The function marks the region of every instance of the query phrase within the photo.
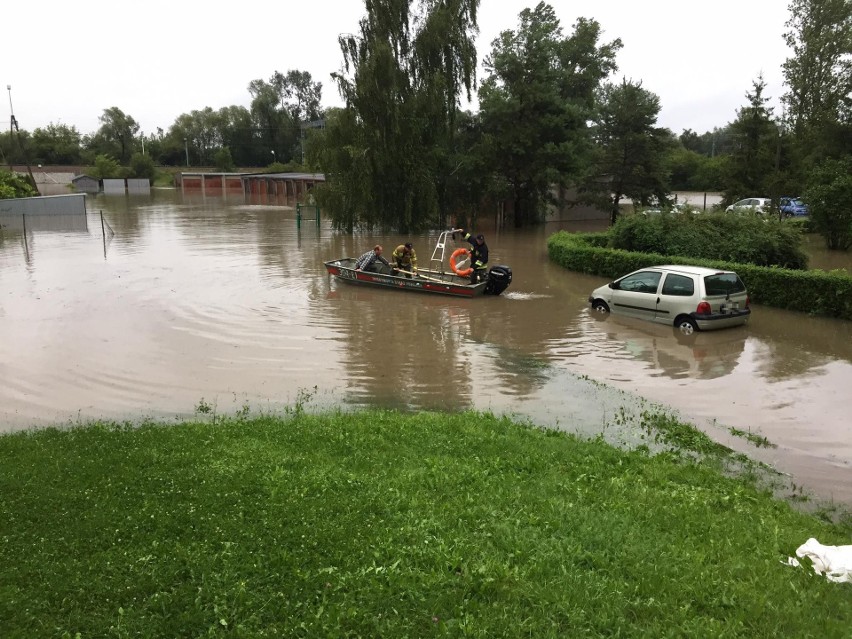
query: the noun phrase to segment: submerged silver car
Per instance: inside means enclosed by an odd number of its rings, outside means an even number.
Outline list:
[[[750,316],[750,302],[746,288],[735,272],[716,270],[702,267],[673,265],[663,265],[637,270],[593,291],[589,299],[592,309],[597,312],[619,314],[675,326],[684,334],[690,334],[697,330],[711,330],[745,324]]]

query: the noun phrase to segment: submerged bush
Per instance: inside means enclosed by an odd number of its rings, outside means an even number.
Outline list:
[[[806,269],[807,257],[801,247],[802,237],[800,226],[756,216],[745,216],[721,214],[665,215],[655,217],[633,216],[622,218],[611,228],[608,247],[647,253],[754,264],[760,266],[777,266],[793,269]]]

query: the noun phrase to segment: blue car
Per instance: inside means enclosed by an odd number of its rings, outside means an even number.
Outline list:
[[[779,200],[779,208],[782,214],[786,217],[795,217],[806,216],[810,213],[807,205],[803,203],[801,199],[793,197],[781,197]]]

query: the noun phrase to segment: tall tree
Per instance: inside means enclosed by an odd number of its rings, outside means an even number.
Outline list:
[[[364,127],[358,122],[355,110],[351,108],[335,109],[326,112],[326,128],[312,132],[307,141],[306,157],[308,165],[320,167],[326,172],[326,181],[315,189],[319,202],[331,217],[334,226],[351,233],[357,226],[367,226],[377,223],[374,212],[368,204],[372,195],[372,186],[366,178],[372,175],[372,168],[368,153]]]
[[[194,110],[187,114],[179,115],[170,130],[170,136],[174,137],[178,147],[181,139],[186,139],[185,152],[188,148],[194,164],[205,166],[213,165],[214,152],[222,146],[221,127],[221,118],[218,112],[214,112],[209,106],[201,110]]]
[[[787,92],[782,98],[786,111],[786,118],[795,137],[806,154],[818,161],[820,157],[848,155],[852,150],[852,3],[848,0],[793,0],[789,6],[791,16],[786,25],[789,29],[783,37],[794,54],[782,65]]]
[[[443,224],[447,209],[444,186],[448,177],[450,147],[461,90],[471,91],[475,78],[476,59],[474,41],[478,0],[366,0],[367,15],[359,22],[359,32],[339,38],[344,60],[344,71],[333,76],[349,113],[329,120],[328,128],[351,127],[355,130],[329,130],[321,137],[325,140],[345,141],[347,153],[320,152],[325,163],[322,167],[331,178],[317,196],[330,198],[325,203],[335,223],[345,227],[395,227],[404,233]],[[343,197],[341,185],[360,185]]]
[[[478,3],[465,0],[433,0],[414,40],[414,53],[412,61],[412,72],[415,77],[419,100],[418,108],[422,124],[422,145],[433,175],[439,227],[444,226],[449,213],[459,207],[453,200],[451,181],[456,170],[454,155],[459,151],[456,135],[458,127],[459,98],[463,93],[470,101],[475,84],[477,60],[474,37],[478,30],[476,26]]]
[[[584,190],[596,196],[608,205],[613,225],[618,217],[620,199],[626,197],[641,205],[647,205],[653,201],[661,203],[666,201],[669,189],[667,155],[674,145],[673,136],[669,130],[655,126],[661,105],[658,96],[643,88],[640,84],[625,79],[619,84],[606,83],[600,92],[600,108],[593,134],[596,144],[593,163]]]
[[[81,135],[74,126],[52,123],[43,128],[36,128],[32,135],[31,149],[36,162],[49,165],[66,164],[81,164]]]
[[[619,39],[599,46],[601,30],[597,21],[579,18],[570,37],[563,37],[560,23],[552,7],[542,1],[533,10],[525,9],[520,13],[518,31],[506,30],[492,43],[492,51],[484,62],[488,75],[479,92],[483,137],[482,152],[492,170],[508,184],[512,194],[514,225],[522,226],[538,221],[542,216],[554,185],[564,185],[578,177],[590,149],[587,122],[593,117],[595,92],[603,79],[616,70],[615,55],[622,45]]]
[[[281,97],[275,86],[262,80],[253,80],[249,86],[249,91],[252,96],[251,113],[259,146],[260,156],[255,158],[255,162],[265,166],[277,159],[282,162],[288,162],[293,156],[298,140],[298,128],[289,111],[281,106]]]
[[[322,84],[313,82],[311,74],[307,72],[289,69],[285,75],[276,70],[269,82],[279,95],[281,107],[287,109],[295,122],[312,121],[322,118],[321,98],[322,94]]]
[[[725,160],[726,187],[724,200],[726,204],[745,197],[759,197],[770,192],[776,166],[780,131],[773,119],[773,108],[766,106],[769,98],[762,95],[767,85],[760,75],[752,84],[754,91],[745,93],[749,104],[739,109],[737,119],[729,125],[729,135],[732,141],[733,148]]]
[[[223,147],[228,148],[234,164],[238,166],[251,166],[255,163],[254,158],[260,155],[259,141],[255,135],[255,130],[250,111],[242,106],[228,106],[219,110],[219,117],[218,121],[221,128],[220,135]]]
[[[729,143],[729,133],[727,128],[722,128],[714,127],[713,131],[708,131],[700,135],[694,132],[690,129],[685,129],[679,137],[680,142],[687,149],[711,158],[728,151]]]
[[[133,151],[134,139],[140,128],[139,124],[130,116],[117,107],[112,107],[104,110],[99,119],[101,126],[91,139],[89,145],[92,150],[101,154],[113,155],[120,164],[127,164]]]

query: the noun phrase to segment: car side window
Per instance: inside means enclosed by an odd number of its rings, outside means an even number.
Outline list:
[[[662,293],[663,295],[684,296],[693,296],[695,288],[693,279],[686,276],[674,274],[668,274],[664,282]]]
[[[619,285],[620,290],[653,294],[656,293],[662,274],[660,272],[648,271],[641,272],[632,274],[620,280]]]

